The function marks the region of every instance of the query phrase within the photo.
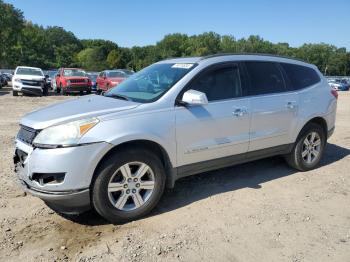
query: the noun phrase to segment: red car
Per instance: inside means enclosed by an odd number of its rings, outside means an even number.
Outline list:
[[[117,86],[119,84],[123,81],[128,77],[128,74],[120,70],[106,70],[101,72],[100,72],[96,80],[97,86],[97,92],[106,91],[113,87]]]
[[[82,94],[85,92],[89,94],[91,91],[92,84],[91,81],[84,70],[77,68],[59,68],[58,73],[55,78],[56,84],[56,92],[59,93],[63,94],[72,93],[78,93]]]

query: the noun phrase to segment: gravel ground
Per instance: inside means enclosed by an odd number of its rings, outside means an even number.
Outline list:
[[[111,225],[92,212],[76,218],[75,222],[63,218],[50,210],[41,200],[24,194],[17,184],[12,163],[13,141],[18,129],[19,119],[29,111],[60,101],[75,98],[58,96],[42,97],[12,97],[9,88],[2,88],[0,95],[0,261],[182,261],[350,261],[350,92],[339,93],[336,129],[328,144],[320,167],[315,170],[302,173],[289,168],[280,157],[271,158],[182,179],[176,183],[175,189],[167,192],[156,209],[146,218],[122,225]]]

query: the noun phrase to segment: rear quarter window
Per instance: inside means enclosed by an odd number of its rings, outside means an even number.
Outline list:
[[[281,65],[285,72],[289,80],[293,90],[297,90],[305,88],[313,85],[319,82],[320,82],[320,78],[317,72],[313,69],[309,67],[298,65],[285,63],[281,63]]]

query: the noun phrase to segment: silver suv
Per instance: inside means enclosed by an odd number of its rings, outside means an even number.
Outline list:
[[[19,179],[25,190],[45,201],[47,205],[58,212],[68,214],[80,213],[92,208],[109,221],[119,223],[139,218],[152,210],[160,199],[165,187],[173,188],[176,180],[182,177],[274,155],[283,155],[290,166],[302,171],[313,169],[319,164],[328,138],[334,130],[337,101],[337,92],[331,88],[316,66],[292,59],[266,55],[229,55],[225,54],[206,57],[182,58],[166,60],[154,64],[133,75],[103,96],[91,95],[57,104],[27,114],[20,122],[21,127],[17,136],[14,160]]]

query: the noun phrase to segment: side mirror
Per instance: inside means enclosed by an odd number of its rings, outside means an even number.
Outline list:
[[[48,79],[49,77],[49,75],[45,75],[45,78]]]
[[[208,104],[208,100],[206,94],[202,92],[195,90],[191,90],[193,89],[186,91],[183,95],[182,101],[184,104],[191,105],[204,105]]]

